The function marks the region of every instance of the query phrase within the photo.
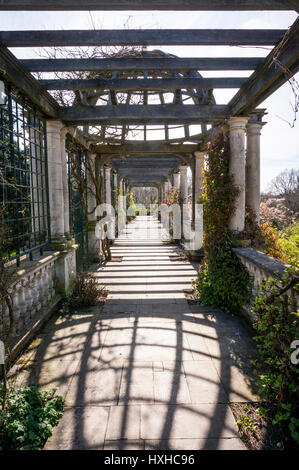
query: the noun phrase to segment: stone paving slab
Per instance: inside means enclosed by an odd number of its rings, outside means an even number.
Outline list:
[[[80,407],[74,407],[66,408],[62,417],[53,435],[48,441],[45,447],[46,450],[51,450],[55,449],[60,450],[85,450],[89,449],[100,450],[103,448],[110,409],[109,407],[85,406]]]
[[[141,405],[141,438],[146,440],[151,439],[179,439],[188,438],[192,439],[199,438],[214,438],[239,437],[237,426],[230,408],[223,404],[211,404],[189,405],[156,404],[154,405]]]
[[[21,358],[17,367],[23,368],[17,379],[20,386],[29,383],[46,388],[57,387],[59,393],[65,397],[66,407],[63,417],[46,445],[46,449],[93,449],[97,450],[170,449],[186,450],[215,449],[244,450],[229,403],[235,401],[253,401],[257,399],[252,390],[252,372],[249,360],[257,354],[249,330],[238,316],[232,316],[213,308],[187,302],[183,291],[197,274],[195,268],[187,261],[171,261],[169,255],[176,253],[176,247],[162,242],[158,222],[150,218],[138,217],[112,246],[112,256],[123,256],[122,262],[110,262],[101,267],[94,265],[94,271],[99,283],[105,283],[110,292],[105,306],[82,309],[66,318],[58,317],[49,322]],[[153,239],[145,239],[145,220],[154,226]],[[14,379],[16,370],[12,368],[10,380]]]
[[[206,439],[182,439],[158,440],[145,440],[145,450],[212,450],[246,450],[245,446],[239,438],[225,438],[215,439],[210,438]]]

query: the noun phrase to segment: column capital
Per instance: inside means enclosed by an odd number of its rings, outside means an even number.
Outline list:
[[[247,122],[249,118],[244,116],[234,116],[228,119],[229,130],[231,131],[240,130],[244,130],[245,132]]]
[[[206,152],[201,151],[198,151],[194,152],[194,157],[200,159],[202,159],[206,154]]]
[[[50,133],[50,132],[55,133],[61,132],[64,127],[66,129],[64,125],[61,121],[57,120],[47,120],[47,132]]]
[[[187,167],[188,169],[187,165],[183,165],[181,166],[180,167],[180,172],[182,173],[183,172],[187,172]]]
[[[63,126],[60,130],[60,135],[62,139],[65,139],[66,135],[68,132],[68,128],[64,126],[64,128]]]
[[[261,135],[261,130],[265,123],[259,122],[248,122],[246,127],[247,135]]]

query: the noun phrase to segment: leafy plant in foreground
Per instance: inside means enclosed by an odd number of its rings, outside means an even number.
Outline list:
[[[64,407],[62,396],[55,396],[55,389],[48,391],[40,391],[35,387],[26,387],[17,389],[12,388],[8,389],[6,405],[5,409],[0,412],[0,450],[35,450],[42,449],[50,436],[62,415]],[[3,398],[3,388],[1,385],[0,390],[0,408]]]

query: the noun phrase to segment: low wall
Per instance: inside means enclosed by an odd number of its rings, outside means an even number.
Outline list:
[[[10,358],[12,361],[16,357],[30,340],[45,321],[46,321],[56,308],[64,293],[69,289],[72,278],[76,275],[75,254],[76,247],[63,251],[47,252],[39,258],[33,261],[24,261],[20,268],[7,267],[7,274],[12,277],[12,282],[10,288],[10,292],[13,299],[14,323],[10,346],[11,351]],[[7,306],[0,316],[0,338],[4,338],[9,326],[9,314]]]
[[[286,270],[287,266],[286,264],[251,247],[245,248],[234,248],[233,250],[239,258],[244,266],[247,268],[253,279],[254,284],[253,291],[253,298],[257,293],[259,285],[263,279],[278,279],[282,277]],[[251,306],[247,306],[243,308],[243,312],[252,324],[256,319],[251,309]]]

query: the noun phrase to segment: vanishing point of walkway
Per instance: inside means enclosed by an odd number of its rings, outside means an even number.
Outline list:
[[[59,393],[65,396],[65,412],[52,437],[46,445],[47,449],[190,449],[244,449],[229,403],[254,401],[250,383],[250,361],[256,354],[254,343],[244,322],[239,317],[233,317],[218,310],[194,304],[189,305],[184,294],[196,272],[190,263],[176,255],[176,246],[162,242],[161,226],[155,218],[139,216],[134,220],[112,246],[112,260],[103,267],[95,267],[95,276],[109,288],[109,297],[104,305],[81,310],[68,317],[57,316],[50,321],[18,362],[17,384],[34,384],[46,388],[57,387]]]

